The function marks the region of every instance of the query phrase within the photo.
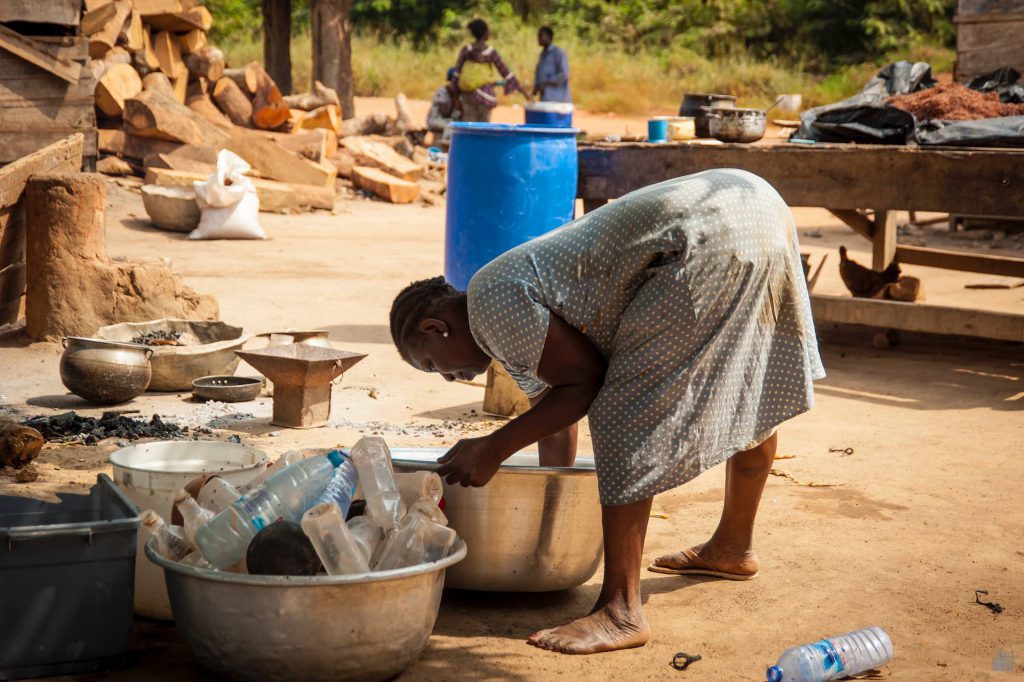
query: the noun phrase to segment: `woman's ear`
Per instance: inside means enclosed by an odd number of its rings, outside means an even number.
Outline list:
[[[449,326],[445,321],[434,318],[424,318],[418,325],[418,331],[424,334],[435,334],[447,337],[450,332]]]

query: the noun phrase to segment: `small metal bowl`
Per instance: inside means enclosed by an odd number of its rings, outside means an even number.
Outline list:
[[[227,403],[244,402],[255,400],[258,396],[263,385],[261,378],[224,375],[214,375],[195,379],[192,383],[192,392],[195,400],[213,400]]]

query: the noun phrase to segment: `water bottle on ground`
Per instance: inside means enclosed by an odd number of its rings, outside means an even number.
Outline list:
[[[315,549],[328,575],[342,575],[369,572],[369,563],[361,547],[346,524],[344,516],[335,502],[324,502],[314,506],[303,515],[301,525],[303,530]]]
[[[297,523],[303,514],[325,490],[336,468],[346,460],[338,451],[331,451],[324,457],[307,458],[286,467],[266,480],[262,487],[252,490],[201,527],[196,535],[196,542],[206,558],[216,569],[225,570],[242,559],[251,540],[259,531],[280,519]]]
[[[330,451],[343,459],[342,463],[337,467],[330,482],[324,491],[317,499],[314,504],[318,504],[326,502],[334,502],[340,508],[343,519],[347,516],[357,487],[360,479],[356,467],[347,451],[339,449]]]
[[[769,668],[767,674],[767,682],[822,682],[849,677],[882,666],[893,657],[893,645],[887,633],[879,627],[869,627],[854,632],[791,648],[785,651],[776,665]]]
[[[390,451],[382,437],[364,437],[358,441],[351,451],[351,457],[356,467],[367,505],[367,515],[386,531],[396,528],[406,513],[406,508],[396,484]]]
[[[367,516],[361,515],[348,520],[346,524],[368,563],[384,537],[384,533],[382,529]]]
[[[159,514],[152,510],[146,510],[142,516],[142,528],[153,536],[157,538],[157,550],[160,555],[169,560],[178,561],[192,552],[192,548],[181,529],[169,526]]]
[[[183,488],[179,488],[175,493],[174,502],[182,516],[185,537],[195,550],[199,548],[195,543],[195,535],[201,527],[215,516],[213,512],[204,508]]]
[[[289,466],[305,458],[304,451],[288,451],[282,455],[276,460],[268,465],[264,470],[248,482],[236,487],[241,496],[261,486],[272,476]],[[326,455],[326,450],[315,453],[321,455]]]
[[[404,503],[410,509],[420,498],[430,498],[436,506],[441,501],[443,494],[443,482],[436,472],[419,471],[404,473],[398,472],[394,474],[395,481]]]
[[[379,571],[401,568],[439,560],[447,556],[456,539],[456,532],[433,519],[445,519],[443,514],[430,500],[421,500],[404,517],[398,527],[387,536],[377,553],[373,569]]]
[[[216,514],[234,503],[242,494],[238,489],[225,479],[219,476],[212,476],[201,487],[196,498],[200,506]]]

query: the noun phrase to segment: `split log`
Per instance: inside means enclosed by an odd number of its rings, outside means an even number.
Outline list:
[[[329,104],[308,112],[297,110],[293,119],[296,128],[307,129],[314,129],[321,128],[330,130],[340,137],[343,124],[341,117],[341,111],[338,105]]]
[[[352,170],[352,180],[357,187],[370,191],[389,202],[398,204],[409,203],[419,198],[421,191],[419,184],[398,178],[376,168],[357,165]]]
[[[217,149],[210,147],[201,147],[193,145],[182,145],[175,149],[147,156],[144,161],[144,165],[147,171],[151,168],[185,171],[208,175],[215,171],[217,159]]]
[[[365,137],[347,137],[340,140],[340,145],[352,154],[356,161],[361,165],[378,168],[397,177],[414,182],[422,176],[424,170],[422,166],[399,154],[388,145],[371,140]]]
[[[332,156],[331,161],[335,166],[338,172],[339,177],[351,178],[353,168],[357,165],[356,161],[352,154],[342,147]]]
[[[27,236],[26,265],[27,279],[26,332],[33,340],[46,340],[67,336],[89,336],[99,327],[118,322],[142,321],[169,317],[191,319],[217,319],[218,307],[214,298],[197,294],[162,263],[132,264],[113,263],[107,258],[104,222],[106,187],[101,175],[80,173],[58,174],[49,173],[34,175],[26,185]]]
[[[244,67],[238,68],[225,69],[223,75],[233,80],[243,93],[250,97],[255,94],[259,85],[259,73],[263,70],[261,65],[257,62],[252,62]]]
[[[0,417],[0,467],[9,466],[18,469],[22,468],[36,458],[45,442],[44,438],[40,432],[33,428],[24,426],[10,419]]]
[[[171,80],[175,99],[180,103],[185,104],[186,100],[189,77],[188,71],[184,64],[181,64],[177,73]]]
[[[126,132],[142,137],[161,139],[202,146],[222,146],[228,137],[226,133],[212,124],[187,107],[161,92],[144,91],[137,96],[126,101],[123,117],[126,124]]]
[[[118,63],[107,68],[103,76],[97,84],[95,92],[96,105],[106,116],[116,117],[122,114],[126,100],[139,94],[143,87],[143,83],[135,70],[130,64]]]
[[[123,129],[99,129],[98,134],[98,148],[101,153],[116,155],[140,162],[150,155],[161,153],[170,153],[180,147],[180,143],[141,137],[127,134]]]
[[[273,130],[279,128],[290,120],[290,111],[286,105],[279,89],[269,75],[262,67],[258,65],[257,86],[254,98],[251,119],[254,127],[266,130]]]
[[[102,59],[108,51],[115,46],[125,24],[131,12],[132,6],[130,0],[115,0],[111,4],[93,11],[98,13],[113,12],[103,22],[101,27],[91,33],[86,33],[89,37],[89,54],[92,59]],[[85,26],[85,18],[83,18],[83,33]]]
[[[126,176],[133,175],[134,171],[131,165],[127,162],[115,156],[108,156],[99,160],[96,165],[97,172],[107,175],[116,176]]]
[[[160,68],[160,63],[153,48],[151,36],[149,30],[143,30],[143,48],[141,52],[136,53],[136,57],[139,63],[144,66],[149,70],[155,70]]]
[[[306,208],[317,208],[329,210],[333,208],[335,196],[334,188],[316,187],[309,185],[275,181],[258,178],[252,178],[260,204],[260,212],[291,213]],[[154,185],[172,187],[184,187],[191,188],[193,182],[206,180],[209,175],[197,172],[179,171],[151,168],[146,173],[145,183]]]
[[[81,29],[83,34],[89,36],[98,33],[105,28],[107,24],[116,14],[117,9],[115,3],[111,1],[105,4],[96,6],[94,9],[86,11],[83,16],[81,22]]]
[[[145,76],[142,80],[142,86],[143,90],[160,92],[170,97],[174,97],[174,90],[169,78],[166,74],[160,71],[155,71]]]
[[[100,129],[97,131],[98,135],[98,150],[102,153],[119,155],[123,152],[125,141],[125,134],[122,128],[116,129]]]
[[[124,34],[124,41],[127,49],[133,52],[137,52],[143,50],[145,45],[143,33],[149,33],[143,26],[141,16],[138,12],[133,10],[130,15],[128,20],[125,25]]]
[[[84,10],[87,12],[94,10],[100,7],[111,3],[114,0],[84,0]]]
[[[357,136],[362,136],[387,133],[389,129],[393,127],[393,119],[381,112],[347,119],[344,120],[338,137]]]
[[[263,176],[271,179],[300,184],[305,184],[334,189],[337,172],[333,165],[315,163],[263,137],[258,132],[236,127],[230,131],[230,137],[225,146],[244,159]]]
[[[322,128],[293,134],[282,134],[275,136],[275,140],[284,147],[305,157],[315,162],[323,162],[331,159],[338,147],[337,138],[333,131]]]
[[[179,45],[170,31],[162,31],[153,36],[153,49],[160,68],[170,79],[178,76],[184,66]]]
[[[203,78],[214,84],[224,75],[225,67],[225,59],[222,51],[214,46],[207,45],[194,51],[187,59],[187,65],[190,76],[194,79]]]
[[[181,12],[150,15],[146,17],[145,23],[156,29],[177,32],[185,32],[193,30],[209,31],[213,24],[213,19],[208,9],[202,6],[197,6]]]
[[[178,0],[133,0],[136,10],[146,19],[154,15],[167,14],[173,14],[183,11],[182,3]]]
[[[327,87],[319,81],[315,81],[314,86],[312,91],[285,97],[285,102],[290,109],[297,109],[305,111],[311,111],[320,107],[332,104],[340,107],[340,101],[336,91]]]
[[[198,29],[194,29],[179,36],[178,38],[181,48],[183,54],[191,54],[203,47],[207,45],[207,39],[205,31]]]
[[[220,128],[228,129],[233,125],[232,121],[218,108],[207,94],[200,92],[198,93],[186,92],[186,106],[187,106],[212,124]],[[195,81],[188,86],[191,88],[196,85]]]
[[[118,64],[131,65],[131,54],[123,48],[116,46],[108,51],[103,58],[104,64],[108,67]]]
[[[249,99],[232,78],[225,76],[217,81],[213,90],[212,97],[221,111],[230,119],[233,124],[240,126],[250,126],[253,109]]]

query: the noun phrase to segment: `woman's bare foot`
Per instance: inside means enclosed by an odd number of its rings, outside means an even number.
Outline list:
[[[596,609],[590,615],[563,626],[537,632],[529,638],[528,643],[537,647],[567,654],[593,654],[643,646],[649,641],[650,630],[641,606],[629,608],[623,604],[621,599],[616,599],[609,603]]]
[[[742,550],[724,547],[713,541],[692,546],[691,550],[703,563],[717,571],[727,574],[742,576],[754,576],[759,570],[759,560],[757,554],[751,549]],[[654,563],[655,567],[670,569],[678,569],[687,567],[693,563],[684,551],[658,557]]]

